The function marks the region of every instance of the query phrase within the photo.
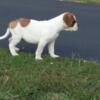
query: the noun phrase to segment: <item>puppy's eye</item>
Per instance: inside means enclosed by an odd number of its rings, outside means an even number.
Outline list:
[[[73,27],[75,25],[76,21],[77,20],[73,20],[69,25],[69,27]]]
[[[74,20],[73,23],[74,25],[76,22],[76,20]]]

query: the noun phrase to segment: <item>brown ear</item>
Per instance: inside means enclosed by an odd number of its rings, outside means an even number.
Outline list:
[[[73,25],[74,25],[76,21],[73,14],[69,13],[65,13],[63,17],[63,19],[65,23],[68,27],[73,27]]]
[[[21,18],[20,17],[19,22],[22,27],[26,27],[30,22],[30,19]]]

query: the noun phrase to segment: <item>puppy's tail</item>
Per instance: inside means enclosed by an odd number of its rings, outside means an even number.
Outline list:
[[[8,27],[6,32],[2,37],[1,35],[0,40],[7,38],[10,33],[10,31]]]

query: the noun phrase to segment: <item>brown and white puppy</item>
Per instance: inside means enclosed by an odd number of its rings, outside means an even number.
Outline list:
[[[48,45],[48,49],[50,56],[54,58],[59,57],[59,56],[55,54],[54,49],[55,41],[57,37],[58,37],[60,32],[64,30],[69,31],[76,31],[78,30],[78,26],[75,15],[69,12],[66,12],[56,17],[49,20],[38,21],[33,19],[28,19],[22,18],[15,20],[11,21],[8,26],[7,31],[5,34],[6,35],[1,36],[0,39],[4,39],[11,33],[12,36],[11,37],[9,40],[9,46],[10,54],[11,52],[12,56],[16,56],[19,54],[16,51],[19,49],[15,46],[22,40],[20,39],[24,39],[26,42],[34,44],[38,44],[38,46],[35,54],[35,58],[39,60],[43,59],[42,58],[41,55],[45,46]]]

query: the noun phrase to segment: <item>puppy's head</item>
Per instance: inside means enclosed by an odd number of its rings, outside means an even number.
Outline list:
[[[63,16],[64,26],[64,30],[67,31],[77,31],[78,30],[78,26],[75,15],[71,13],[67,12],[66,13],[65,12]]]

